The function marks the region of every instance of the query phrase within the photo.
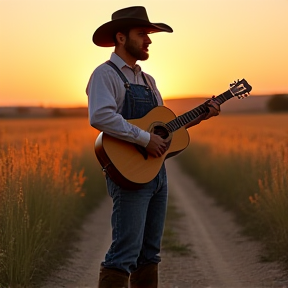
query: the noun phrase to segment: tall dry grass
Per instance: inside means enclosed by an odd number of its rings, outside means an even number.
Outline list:
[[[0,219],[0,287],[27,287],[43,278],[65,258],[68,245],[76,230],[87,213],[99,202],[105,191],[102,176],[97,166],[93,150],[93,144],[96,134],[84,119],[42,119],[37,122],[29,120],[2,120],[0,130]]]
[[[191,145],[179,158],[188,173],[196,178],[218,202],[224,205],[228,209],[234,211],[238,219],[244,226],[247,232],[266,244],[267,250],[263,257],[269,259],[275,259],[287,261],[288,241],[288,133],[288,114],[259,114],[257,115],[221,115],[190,129]]]

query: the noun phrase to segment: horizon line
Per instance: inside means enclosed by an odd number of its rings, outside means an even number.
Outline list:
[[[12,104],[6,103],[8,104],[1,104],[0,102],[0,108],[16,108],[20,107],[35,108],[52,109],[57,108],[62,109],[66,108],[67,109],[87,108],[88,104],[56,104],[58,103],[52,104],[41,104],[43,103],[37,104],[25,104],[21,103],[17,104]],[[200,99],[205,98],[210,99],[211,97],[212,96],[202,95],[183,95],[179,96],[175,96],[163,97],[163,101],[175,100],[196,99]],[[274,93],[272,94],[250,94],[250,98],[251,96],[260,97],[267,97],[280,94],[288,94],[288,93]]]

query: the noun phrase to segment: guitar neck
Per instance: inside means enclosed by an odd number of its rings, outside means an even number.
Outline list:
[[[192,121],[198,117],[202,114],[207,113],[207,105],[204,103],[193,109],[177,117],[171,121],[167,123],[166,124],[167,129],[168,127],[169,132],[173,132],[179,129]],[[222,104],[234,96],[229,89],[227,91],[221,94],[216,97],[215,98],[220,105]]]

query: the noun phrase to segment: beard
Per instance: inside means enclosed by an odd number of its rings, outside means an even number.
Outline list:
[[[143,48],[139,48],[136,41],[132,40],[128,37],[126,42],[124,45],[125,48],[128,53],[133,57],[138,60],[146,60],[149,58],[149,54],[145,51],[144,52]]]

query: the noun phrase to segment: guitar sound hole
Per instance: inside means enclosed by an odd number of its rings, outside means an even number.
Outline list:
[[[165,127],[161,126],[154,126],[153,129],[153,133],[159,136],[163,139],[167,139],[169,137],[169,133]]]

